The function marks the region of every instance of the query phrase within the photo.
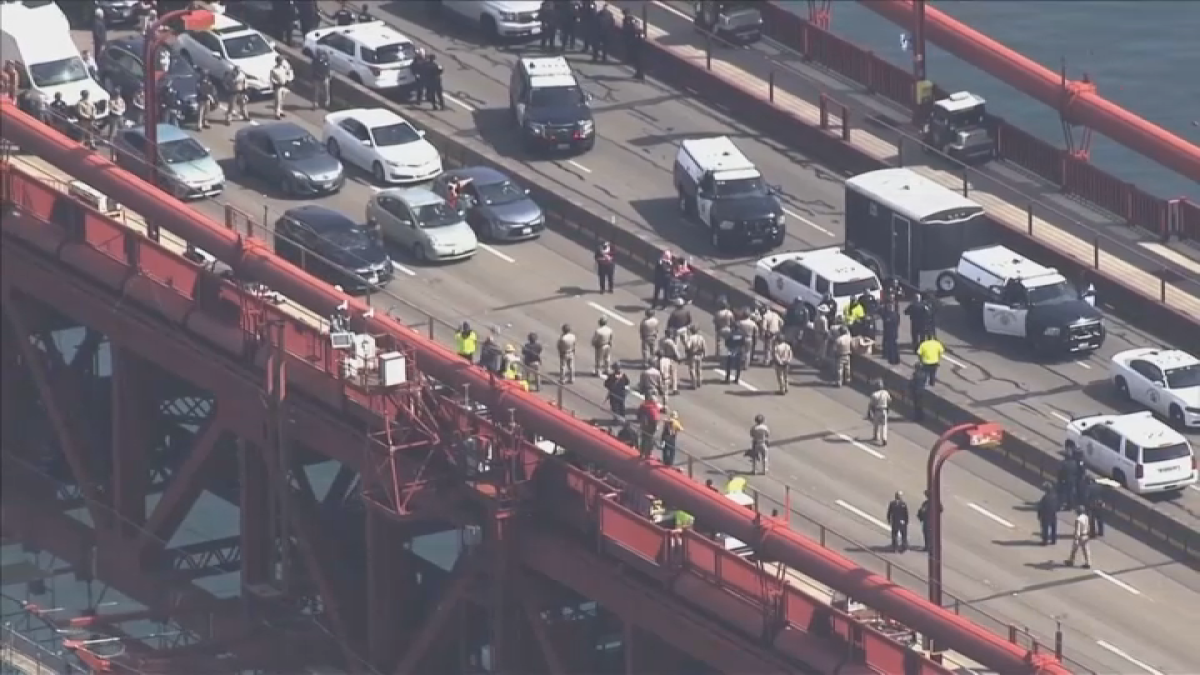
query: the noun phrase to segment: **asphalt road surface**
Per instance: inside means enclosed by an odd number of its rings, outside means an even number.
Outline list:
[[[964,601],[963,613],[999,632],[1009,622],[1048,637],[1063,616],[1068,656],[1099,672],[1187,673],[1195,668],[1188,636],[1200,617],[1200,575],[1115,530],[1094,546],[1095,570],[1063,567],[1067,543],[1050,550],[1036,545],[1035,522],[1029,506],[1039,491],[979,458],[958,456],[946,473],[946,588]],[[444,37],[413,23],[395,20],[400,28],[441,55],[453,109],[438,114],[412,113],[414,119],[491,150],[500,160],[533,167],[542,183],[571,189],[581,202],[612,213],[666,241],[699,242],[676,217],[668,172],[675,141],[703,134],[730,134],[784,187],[793,212],[791,248],[826,245],[840,241],[840,178],[655,82],[633,83],[622,66],[579,64],[596,101],[600,141],[595,152],[573,160],[526,162],[513,147],[504,125],[505,83],[513,52],[481,47],[470,39]],[[925,559],[921,553],[887,554],[884,512],[892,493],[902,489],[914,511],[920,502],[925,455],[935,436],[920,426],[898,420],[887,448],[871,446],[860,393],[828,387],[805,367],[793,370],[793,392],[786,398],[773,395],[773,376],[761,368],[752,369],[741,386],[724,386],[711,364],[705,389],[671,399],[686,428],[680,451],[706,460],[695,467],[695,478],[723,481],[729,472],[748,469],[741,455],[753,415],[765,414],[775,437],[772,476],[749,481],[768,499],[784,501],[784,484],[790,485],[793,509],[841,534],[825,536],[829,546],[907,586],[922,589]],[[450,325],[466,319],[481,330],[495,327],[514,345],[534,331],[550,344],[565,321],[586,341],[599,318],[606,315],[617,332],[617,355],[627,359],[637,355],[635,325],[650,293],[643,280],[620,274],[615,295],[596,295],[590,252],[550,232],[537,242],[481,249],[474,259],[460,264],[425,267],[398,255],[398,273],[388,290],[404,300],[377,297],[374,304],[416,325],[426,309]],[[1062,422],[1036,411],[1051,405],[1063,415],[1100,409],[1086,383],[1103,373],[1098,360],[1042,368],[948,339],[955,359],[965,364],[945,384],[997,409],[1007,424],[1027,426],[1057,445]],[[222,160],[230,180],[224,200],[244,211],[274,217],[296,204],[257,179],[237,175],[230,156],[237,123],[197,134]],[[585,418],[600,417],[601,384],[589,375],[592,360],[585,352],[580,359],[581,376],[564,403]],[[342,193],[319,201],[360,219],[371,190],[369,177],[355,174]],[[701,243],[683,243],[702,263],[746,284],[749,261],[708,258]],[[293,95],[288,117],[319,135],[320,114]],[[218,220],[224,217],[220,203],[199,201],[194,208]],[[817,538],[820,529],[796,515],[792,526]],[[1127,335],[1143,344],[1130,327],[1113,326],[1117,344]],[[259,123],[269,120],[268,103],[252,104]],[[1000,619],[989,624],[966,603]],[[1021,386],[1040,388],[1023,401]],[[451,329],[438,327],[439,339],[449,341]]]

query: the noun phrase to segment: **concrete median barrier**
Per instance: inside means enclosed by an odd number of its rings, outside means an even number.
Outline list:
[[[435,113],[415,115],[403,105],[337,76],[332,88],[333,108],[398,106],[398,111],[426,130],[428,140],[440,149],[447,166],[482,165],[501,169],[532,189],[533,195],[546,212],[548,226],[582,245],[592,247],[601,241],[610,241],[623,268],[648,277],[661,252],[655,244],[551,190],[541,187],[535,176],[523,174],[521,167],[481,148],[471,148],[457,138],[450,127],[438,124]],[[655,74],[670,82],[690,78],[689,87],[700,91],[701,95],[718,97],[727,108],[765,125],[774,123],[781,139],[791,136],[790,142],[837,170],[856,173],[881,167],[874,161],[825,131],[805,126],[773,106],[756,108],[748,93],[734,83],[725,82],[664,52],[654,54]],[[1109,490],[1108,505],[1111,523],[1195,567],[1200,568],[1200,534],[1148,501],[1123,491]],[[987,451],[990,461],[1035,484],[1055,479],[1060,458],[1058,447],[1043,447],[1010,433],[1002,446]],[[696,305],[710,310],[722,295],[735,305],[744,305],[763,300],[749,289],[732,286],[700,269],[694,283]],[[903,408],[909,400],[908,379],[869,357],[855,358],[852,370],[856,386],[864,389],[875,379],[882,379]],[[934,390],[926,390],[923,401],[929,426],[947,427],[965,422],[986,421],[970,411],[938,396]],[[310,93],[310,62],[296,50],[281,46],[279,50],[292,62],[299,94]],[[804,352],[801,356],[812,365],[814,355]]]

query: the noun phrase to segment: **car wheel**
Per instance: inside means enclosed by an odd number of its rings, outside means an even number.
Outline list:
[[[498,27],[494,18],[489,15],[484,15],[481,19],[481,29],[486,40],[492,43],[498,42],[500,37]]]
[[[329,154],[335,158],[340,160],[340,147],[337,141],[331,138],[327,141],[326,146]]]
[[[248,175],[250,172],[250,168],[248,162],[243,154],[239,153],[235,153],[235,165],[239,173],[243,175]]]
[[[770,289],[769,285],[765,279],[761,277],[756,277],[753,284],[754,290],[757,294],[770,298]]]
[[[423,264],[428,262],[429,260],[428,254],[424,246],[420,244],[415,244],[412,249],[413,257],[419,262]]]
[[[1127,381],[1122,377],[1117,377],[1115,380],[1115,386],[1119,395],[1123,400],[1128,401],[1132,399]]]
[[[383,186],[386,182],[386,175],[383,166],[381,162],[375,162],[372,167],[372,174],[376,182]]]
[[[1171,405],[1168,412],[1168,416],[1171,424],[1177,428],[1184,428],[1184,417],[1182,409],[1177,405]]]
[[[352,72],[349,79],[355,83],[361,86],[364,84],[363,80],[357,72]]]
[[[722,246],[722,238],[718,229],[714,228],[711,231],[711,242],[713,247],[719,251]]]
[[[1112,473],[1112,479],[1120,484],[1123,488],[1129,489],[1127,479],[1123,471],[1119,469],[1114,469]]]

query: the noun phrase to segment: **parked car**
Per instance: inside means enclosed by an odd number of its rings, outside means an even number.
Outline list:
[[[1197,462],[1193,450],[1185,437],[1159,420],[1149,410],[1122,415],[1095,415],[1073,419],[1067,423],[1066,452],[1080,452],[1086,465],[1101,475],[1112,479],[1131,491],[1140,494],[1177,492],[1197,483]]]
[[[470,258],[475,254],[478,242],[475,233],[467,223],[462,212],[453,208],[438,194],[426,188],[393,188],[374,193],[366,208],[366,217],[369,226],[376,229],[383,238],[411,251],[415,258],[424,262],[458,260]]]
[[[1113,356],[1111,362],[1111,378],[1119,394],[1126,399],[1135,401],[1168,419],[1179,428],[1200,429],[1200,358],[1181,350],[1148,348],[1142,348],[1123,351]]]
[[[218,195],[224,190],[226,180],[223,170],[209,150],[177,126],[166,124],[157,124],[159,186],[181,199],[195,199]],[[144,127],[136,127],[118,132],[113,141],[114,156],[118,165],[144,178],[149,178],[150,172],[145,160],[147,141]]]
[[[272,122],[265,124],[244,127],[237,132],[234,139],[234,159],[239,171],[244,174],[254,174],[274,185],[278,185],[285,194],[293,196],[321,195],[336,193],[344,186],[345,178],[343,164],[327,152],[326,148],[305,129],[292,122]]]
[[[111,92],[118,89],[128,101],[146,82],[146,72],[143,62],[144,39],[140,35],[110,40],[96,56],[98,78],[104,88]],[[191,64],[176,55],[171,55],[166,72],[160,73],[158,77],[160,97],[166,91],[172,91],[178,100],[178,109],[183,111],[185,123],[194,120],[198,111],[198,92],[199,74]]]
[[[342,75],[359,84],[377,90],[409,87],[416,83],[412,68],[417,49],[411,40],[381,20],[344,26],[332,26],[313,30],[304,36],[302,52],[311,59],[318,53],[327,54],[332,72]]]
[[[541,208],[529,195],[529,191],[522,188],[500,171],[487,167],[467,167],[448,171],[433,182],[433,190],[444,198],[451,198],[450,186],[456,184],[462,185],[457,207],[466,213],[467,221],[480,238],[497,241],[516,241],[537,238],[545,228],[545,217]]]
[[[427,181],[437,177],[443,170],[441,158],[436,148],[424,139],[424,132],[419,130],[398,114],[388,109],[377,108],[373,109],[352,109],[331,113],[325,117],[323,139],[330,154],[348,163],[370,172],[378,184],[409,184]]]
[[[176,38],[175,49],[184,59],[211,74],[218,83],[224,82],[228,72],[235,66],[245,72],[249,93],[261,96],[269,95],[273,90],[269,75],[279,55],[274,47],[274,43],[263,36],[260,32],[224,15],[216,15],[214,25],[209,30],[183,31]]]
[[[276,253],[288,261],[333,284],[339,285],[348,292],[368,291],[388,283],[395,276],[392,261],[371,231],[346,215],[323,206],[311,204],[290,209],[277,220],[274,226]]]

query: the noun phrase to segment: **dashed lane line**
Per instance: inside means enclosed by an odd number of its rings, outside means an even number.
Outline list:
[[[455,97],[449,95],[445,95],[444,98],[448,101],[457,106],[469,112],[475,112],[476,110],[473,106]]]
[[[1146,675],[1165,675],[1164,673],[1135,658],[1119,648],[1103,640],[1099,640],[1096,644],[1102,648],[1134,665],[1143,670]]]
[[[836,237],[835,233],[827,229],[808,218],[799,214],[792,210],[785,208],[783,210],[785,214],[831,237]]]
[[[760,391],[757,387],[743,380],[739,380],[738,384],[742,387],[752,392],[756,392]],[[723,379],[728,379],[728,375],[726,371],[722,369],[714,369],[714,372],[718,373]]]
[[[512,257],[492,246],[484,243],[478,243],[479,248],[491,254],[496,257],[509,263],[514,263],[517,261]]]
[[[888,524],[879,519],[874,516],[843,500],[840,499],[835,501],[835,504],[886,532],[890,532],[890,528]]]
[[[635,323],[618,312],[592,301],[587,301],[589,306],[607,316],[627,326],[631,327],[635,325]]]
[[[416,276],[416,272],[413,270],[394,261],[393,260],[392,265],[394,270],[409,276]]]
[[[985,508],[974,503],[968,503],[968,507],[974,511],[987,518],[1009,529],[1013,529],[1015,528],[1014,524],[995,514]]]
[[[1099,570],[1093,570],[1094,574],[1099,577],[1134,595],[1140,596],[1143,594],[1138,589],[1110,574]]]
[[[586,173],[591,174],[592,170],[574,160],[567,160],[567,163],[576,168]]]
[[[886,459],[885,455],[878,451],[846,434],[836,433],[835,435],[839,438],[850,444],[856,448],[878,459]]]

